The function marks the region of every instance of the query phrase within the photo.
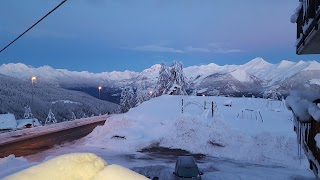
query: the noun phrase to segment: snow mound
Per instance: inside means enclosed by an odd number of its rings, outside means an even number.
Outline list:
[[[68,180],[71,179],[92,179],[105,167],[106,163],[105,161],[95,155],[91,153],[74,153],[76,154],[62,155],[38,165],[29,168],[12,175],[5,177],[4,180],[11,180],[22,179],[29,180],[27,179],[34,180],[41,180],[46,179],[49,177],[52,179]]]
[[[138,151],[144,148],[156,144],[162,147],[174,149],[182,149],[194,153],[207,154],[216,157],[226,158],[257,163],[275,163],[281,165],[293,167],[301,166],[296,161],[297,157],[295,156],[297,147],[296,136],[292,128],[292,122],[288,119],[293,115],[288,111],[284,110],[280,112],[271,111],[265,108],[268,100],[255,98],[239,98],[191,96],[171,96],[165,95],[148,101],[141,104],[137,107],[124,114],[113,115],[107,121],[104,126],[97,127],[92,133],[85,138],[84,144],[90,146],[107,148],[113,150],[124,152]],[[252,109],[260,112],[264,122],[253,119],[238,119],[237,115],[243,108]],[[224,106],[224,102],[230,101],[234,102],[232,107]],[[216,106],[212,117],[211,106],[212,100]],[[183,114],[181,103],[182,98],[184,101]],[[114,137],[124,137],[122,138],[112,138]]]
[[[99,180],[105,180],[109,179],[116,180],[120,180],[124,179],[129,180],[146,180],[147,178],[135,172],[123,167],[116,165],[112,165],[106,166],[107,163],[102,159],[94,154],[90,153],[75,153],[71,154],[67,154],[59,156],[37,165],[21,171],[6,177],[2,180],[14,180],[18,179],[31,180],[41,180],[51,178],[49,179],[70,180],[74,179],[81,180],[86,180],[90,179]]]

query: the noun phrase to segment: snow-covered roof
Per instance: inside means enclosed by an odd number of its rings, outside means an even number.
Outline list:
[[[40,121],[39,123],[38,119],[34,118],[30,119],[22,119],[16,120],[17,124],[17,128],[19,129],[23,128],[27,125],[37,126],[41,126]]]
[[[13,114],[0,114],[0,130],[13,129],[15,129],[17,125],[15,117]]]

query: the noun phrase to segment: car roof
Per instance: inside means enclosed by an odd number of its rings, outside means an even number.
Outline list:
[[[180,156],[179,155],[178,160],[180,164],[188,167],[193,166],[196,164],[194,159],[193,156]]]

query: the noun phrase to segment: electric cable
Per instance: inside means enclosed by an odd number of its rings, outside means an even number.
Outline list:
[[[15,39],[2,49],[1,48],[0,53],[4,51],[6,49],[11,45],[25,34],[39,23],[49,15],[57,9],[67,1],[68,0],[63,0],[62,2],[49,12],[34,24],[21,34]]]

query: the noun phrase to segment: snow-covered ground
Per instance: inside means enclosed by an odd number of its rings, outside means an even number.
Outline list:
[[[124,114],[113,115],[109,118],[104,126],[97,127],[93,132],[84,138],[74,143],[61,146],[33,155],[23,158],[15,158],[11,156],[0,159],[0,178],[58,155],[75,152],[93,152],[111,164],[118,164],[134,170],[146,176],[158,176],[162,179],[171,179],[176,157],[169,154],[137,152],[146,147],[164,147],[172,149],[182,149],[194,153],[199,153],[207,155],[198,160],[200,170],[204,172],[203,179],[313,179],[313,174],[308,168],[308,163],[305,157],[299,158],[296,136],[293,130],[292,115],[290,111],[286,110],[282,101],[272,101],[264,99],[245,98],[209,97],[179,96],[162,96],[143,103]],[[232,101],[232,106],[223,106],[226,101]],[[213,118],[211,112],[212,102],[214,102],[214,111]],[[182,99],[184,100],[183,113],[182,112]],[[206,110],[203,109],[206,103]]]

